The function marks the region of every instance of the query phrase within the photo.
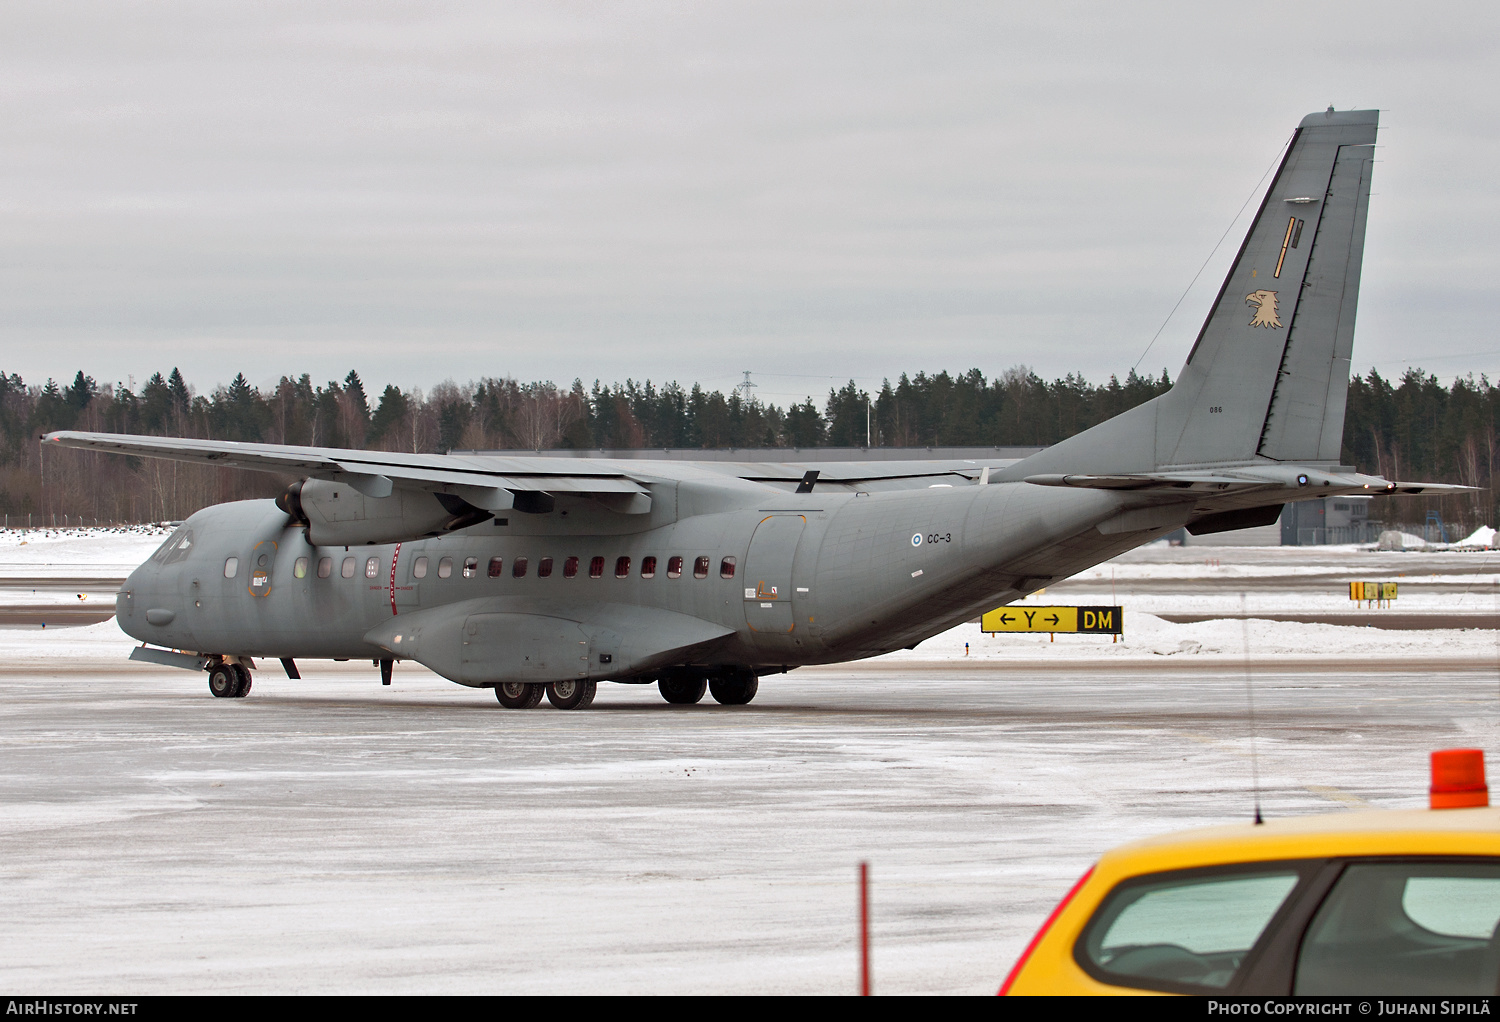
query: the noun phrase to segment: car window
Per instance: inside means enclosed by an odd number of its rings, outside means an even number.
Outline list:
[[[1247,956],[1301,877],[1296,868],[1258,869],[1169,874],[1131,881],[1113,890],[1085,929],[1078,948],[1080,963],[1106,983],[1151,989],[1222,990],[1229,986]]]
[[[1313,918],[1299,951],[1294,990],[1295,994],[1494,995],[1500,982],[1500,944],[1495,937],[1500,918],[1500,863],[1425,860],[1405,862],[1354,862],[1346,867]]]

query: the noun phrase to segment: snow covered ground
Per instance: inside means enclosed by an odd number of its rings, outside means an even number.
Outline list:
[[[10,989],[78,993],[843,993],[855,988],[856,864],[871,862],[876,993],[991,993],[1059,896],[1105,849],[1138,836],[1250,818],[1252,761],[1268,816],[1423,804],[1429,750],[1500,742],[1496,632],[1477,629],[1412,632],[1232,619],[1174,626],[1149,612],[1286,607],[1293,600],[1348,610],[1347,580],[1422,574],[1421,601],[1489,612],[1499,564],[1484,553],[1372,554],[1358,550],[1148,549],[1125,556],[1028,603],[1124,604],[1126,636],[982,635],[970,624],[878,660],[769,677],[750,707],[667,706],[650,687],[605,685],[591,712],[503,711],[492,698],[403,663],[386,689],[369,662],[306,664],[300,682],[263,663],[249,700],[213,700],[202,675],[126,661],[131,643],[113,624],[0,632],[0,981]],[[70,580],[46,590],[76,600],[71,580],[124,575],[162,541],[163,532],[0,538],[0,578]],[[1246,652],[1253,667],[1255,730],[1247,722]]]
[[[0,580],[18,577],[76,577],[123,578],[148,558],[172,531],[169,525],[140,525],[115,528],[81,528],[38,530],[0,529]]]

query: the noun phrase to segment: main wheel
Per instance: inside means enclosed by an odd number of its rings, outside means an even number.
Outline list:
[[[237,698],[242,698],[248,695],[252,687],[252,673],[242,665],[236,664],[232,667],[237,675],[238,683],[233,696]]]
[[[546,684],[546,697],[555,708],[568,710],[585,708],[593,702],[598,685],[592,680],[567,680]]]
[[[667,702],[682,705],[695,704],[701,700],[707,688],[706,679],[701,675],[684,671],[675,671],[664,674],[658,681],[659,692]]]
[[[219,698],[231,698],[236,696],[239,688],[239,676],[235,665],[221,663],[214,666],[209,672],[208,678],[210,691],[213,696]]]
[[[714,699],[722,705],[744,705],[750,703],[758,692],[758,678],[752,671],[741,669],[718,673],[709,681],[709,689]]]
[[[495,687],[494,691],[498,702],[503,706],[510,709],[528,709],[536,707],[542,699],[544,692],[544,686],[535,684],[521,683],[503,683]]]

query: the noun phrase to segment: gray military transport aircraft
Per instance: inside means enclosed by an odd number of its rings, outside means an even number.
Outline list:
[[[131,658],[207,671],[214,696],[245,696],[256,657],[275,657],[295,679],[297,658],[372,659],[388,685],[393,662],[412,659],[460,685],[491,688],[506,707],[586,708],[600,681],[656,684],[667,702],[746,704],[756,695],[759,677],[805,665],[844,662],[902,649],[1177,528],[1200,534],[1271,524],[1287,501],[1344,494],[1394,494],[1465,488],[1392,482],[1338,465],[1378,114],[1330,109],[1303,119],[1176,383],[1168,393],[1023,460],[783,464],[408,454],[64,431],[43,437],[46,444],[304,476],[277,499],[227,503],[196,512],[129,578],[117,595],[117,621],[141,643]]]

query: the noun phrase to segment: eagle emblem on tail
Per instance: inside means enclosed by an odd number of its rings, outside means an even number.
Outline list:
[[[1245,298],[1246,303],[1256,307],[1256,312],[1249,325],[1253,327],[1262,327],[1280,329],[1282,325],[1278,316],[1278,300],[1276,291],[1258,290],[1248,294]]]

